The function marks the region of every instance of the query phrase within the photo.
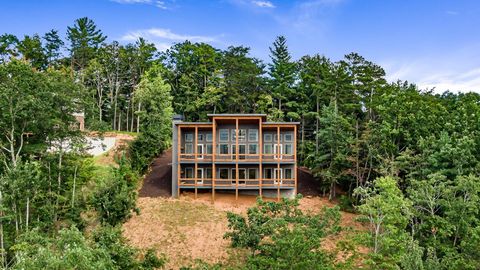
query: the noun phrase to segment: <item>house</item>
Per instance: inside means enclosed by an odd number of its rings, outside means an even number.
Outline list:
[[[183,122],[179,116],[173,119],[172,196],[177,197],[181,190],[192,190],[196,197],[198,190],[211,190],[213,201],[215,197],[215,192],[219,190],[230,190],[235,192],[237,199],[240,192],[256,193],[261,196],[270,196],[275,195],[278,199],[282,196],[292,196],[296,193],[297,187],[296,140],[298,122],[266,122],[266,114],[208,114],[209,122]]]

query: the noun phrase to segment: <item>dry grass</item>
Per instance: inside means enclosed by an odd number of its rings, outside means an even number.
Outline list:
[[[193,264],[197,258],[209,263],[216,263],[221,262],[232,266],[245,259],[245,252],[230,248],[228,240],[223,239],[223,235],[228,230],[226,215],[227,211],[245,214],[247,209],[255,204],[256,198],[252,196],[240,196],[236,203],[233,194],[217,194],[215,203],[211,204],[211,194],[198,194],[197,200],[192,193],[183,194],[179,199],[163,198],[139,198],[138,206],[141,210],[140,215],[133,216],[123,227],[125,236],[133,246],[140,248],[153,248],[159,253],[166,254],[169,260],[166,269],[177,269],[184,266]],[[317,213],[325,206],[330,207],[336,205],[320,197],[304,198],[300,201],[300,208],[306,212]],[[355,220],[355,214],[342,212],[341,225],[357,228],[362,228]],[[346,232],[326,240],[324,247],[329,250],[335,249],[337,242],[349,237]]]

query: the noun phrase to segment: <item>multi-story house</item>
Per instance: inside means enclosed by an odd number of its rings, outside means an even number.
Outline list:
[[[208,114],[210,122],[184,122],[177,118],[173,122],[172,192],[173,197],[179,196],[181,190],[195,191],[195,197],[200,189],[210,189],[214,200],[216,190],[234,190],[237,198],[240,190],[258,191],[258,195],[275,194],[279,199],[284,193],[287,197],[296,194],[297,183],[296,156],[296,133],[298,122],[266,122],[266,114]]]

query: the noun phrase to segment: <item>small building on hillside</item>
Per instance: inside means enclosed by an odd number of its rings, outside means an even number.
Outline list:
[[[72,114],[75,118],[77,122],[75,128],[76,128],[81,131],[84,131],[85,129],[85,115],[82,111],[81,113],[74,113]]]
[[[172,178],[172,196],[177,197],[182,190],[194,191],[196,196],[199,190],[211,190],[212,199],[215,199],[215,192],[219,190],[230,190],[235,192],[237,199],[239,192],[254,193],[261,196],[291,197],[297,193],[297,155],[296,151],[297,135],[297,122],[266,122],[266,114],[208,114],[209,122],[184,122],[179,118],[174,118],[173,125]]]

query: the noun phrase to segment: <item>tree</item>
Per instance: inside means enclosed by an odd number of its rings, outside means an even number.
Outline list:
[[[359,213],[363,215],[364,220],[368,222],[369,226],[369,232],[368,239],[372,247],[373,255],[373,262],[381,268],[391,268],[398,263],[405,251],[405,244],[408,236],[405,230],[410,220],[412,214],[411,209],[411,202],[403,196],[402,191],[398,188],[397,183],[393,177],[382,177],[376,179],[371,186],[359,187],[355,190],[355,194],[359,196],[361,204],[357,208]]]
[[[83,17],[76,20],[74,25],[67,28],[67,38],[70,43],[70,48],[71,68],[75,70],[83,70],[86,66],[89,60],[95,57],[95,53],[102,42],[106,40],[107,37],[103,35],[102,31],[98,29],[93,20],[92,20],[87,17]]]
[[[271,55],[272,64],[269,64],[269,74],[271,78],[270,82],[273,96],[276,102],[277,108],[277,112],[274,118],[278,120],[283,120],[285,116],[289,114],[290,118],[299,119],[298,113],[296,115],[297,107],[300,105],[296,103],[294,84],[296,77],[296,65],[292,60],[286,44],[286,38],[283,36],[278,36],[275,40],[272,47],[269,48]]]
[[[155,65],[144,74],[136,92],[136,101],[142,104],[142,110],[138,112],[140,120],[142,124],[141,134],[137,138],[130,146],[129,153],[133,168],[139,171],[144,171],[148,166],[153,158],[161,153],[171,145],[171,121],[173,114],[172,103],[172,98],[170,94],[170,86],[165,83],[161,76],[161,66]]]
[[[23,40],[20,41],[17,46],[19,52],[22,56],[24,60],[28,61],[31,65],[37,69],[44,69],[47,64],[47,57],[44,52],[44,49],[41,42],[41,38],[36,34],[32,36],[26,35]]]
[[[230,231],[223,237],[231,239],[233,247],[247,248],[250,252],[246,265],[247,269],[335,269],[333,255],[321,249],[321,241],[324,237],[339,232],[340,215],[338,208],[324,209],[321,214],[310,216],[298,209],[298,197],[292,200],[284,199],[280,202],[266,202],[259,198],[256,206],[248,209],[246,218],[238,214],[229,212],[227,215]]]
[[[44,34],[43,39],[45,42],[44,48],[47,61],[49,65],[55,65],[57,61],[58,61],[61,55],[60,49],[64,46],[64,42],[63,41],[58,34],[58,31],[53,29],[48,32]]]

